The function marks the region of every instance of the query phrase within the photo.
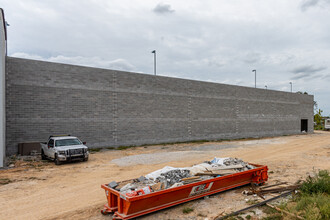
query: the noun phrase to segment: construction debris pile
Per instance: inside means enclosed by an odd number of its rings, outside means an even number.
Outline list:
[[[195,165],[191,167],[180,168],[176,168],[167,166],[161,169],[148,174],[139,178],[127,181],[120,182],[118,183],[113,181],[107,185],[114,189],[127,196],[136,196],[146,194],[153,192],[197,182],[204,180],[218,177],[232,174],[256,168],[254,166],[245,162],[240,159],[236,158],[215,158],[211,161],[206,161],[200,164]]]
[[[280,182],[275,184],[258,187],[253,185],[250,186],[252,187],[248,190],[244,190],[242,193],[242,194],[247,195],[256,195],[263,199],[264,199],[265,194],[274,193],[282,193],[284,192],[297,190],[301,185],[298,183],[292,185],[288,185],[288,183],[286,182]],[[278,187],[281,185],[286,185],[284,186]]]
[[[247,163],[240,159],[236,158],[228,158],[224,160],[223,164],[227,166],[238,165],[244,166],[241,168],[236,168],[240,171],[245,171],[250,169],[254,169],[255,168],[254,166]]]
[[[155,182],[160,182],[165,184],[165,188],[167,188],[167,186],[171,186],[176,183],[180,182],[183,178],[186,178],[190,176],[190,170],[184,169],[176,169],[163,173],[161,173],[160,176],[155,179]]]

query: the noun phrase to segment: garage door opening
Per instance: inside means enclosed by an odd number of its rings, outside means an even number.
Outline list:
[[[308,130],[308,119],[301,119],[301,132],[307,132]]]

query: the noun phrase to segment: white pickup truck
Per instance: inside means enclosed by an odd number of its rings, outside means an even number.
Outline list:
[[[85,142],[81,142],[77,137],[74,137],[69,135],[67,136],[50,136],[48,142],[42,143],[41,144],[41,156],[43,160],[45,159],[49,159],[54,160],[55,164],[58,165],[66,161],[70,162],[76,160],[88,161],[88,155],[89,157],[88,147],[84,145],[86,144]]]

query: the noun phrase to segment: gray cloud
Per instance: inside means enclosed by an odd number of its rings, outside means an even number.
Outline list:
[[[248,64],[252,64],[256,63],[261,59],[261,55],[260,54],[255,52],[250,52],[252,53],[248,53],[245,57],[244,59],[243,57],[244,62]]]
[[[167,14],[172,13],[175,11],[171,9],[171,5],[167,4],[160,3],[152,10],[157,14]]]
[[[324,4],[329,4],[330,2],[329,0],[304,0],[301,5],[301,10],[304,11],[305,11],[312,7],[326,5]]]
[[[330,79],[330,73],[326,73],[328,74],[323,75],[323,79]]]
[[[323,67],[315,67],[312,65],[306,65],[304,66],[298,67],[292,70],[291,72],[296,74],[301,73],[313,73],[321,71],[327,68],[328,67],[321,66]]]
[[[312,73],[300,73],[296,75],[295,76],[290,78],[290,79],[295,80],[306,78],[310,77],[314,74]]]
[[[253,64],[259,61],[259,57],[247,57],[244,59],[244,63],[245,62],[249,64]]]
[[[42,60],[51,62],[62,63],[77,65],[81,65],[93,67],[112,69],[116,70],[131,71],[136,71],[136,68],[131,64],[127,61],[123,59],[118,59],[110,61],[108,60],[104,60],[98,57],[83,57],[81,56],[69,57],[61,55],[47,58],[36,55],[32,55],[27,53],[18,52],[13,54],[10,56],[37,60]]]
[[[291,79],[295,80],[304,78],[308,77],[315,76],[316,73],[324,70],[328,68],[323,66],[319,67],[315,67],[311,65],[304,65],[306,66],[301,66],[294,69],[291,72],[295,74],[295,76],[291,78]]]
[[[304,11],[311,7],[316,6],[319,2],[321,0],[304,0],[301,5],[301,9]]]

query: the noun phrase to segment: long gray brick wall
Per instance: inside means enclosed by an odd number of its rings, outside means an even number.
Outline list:
[[[133,145],[174,142],[197,140],[210,140],[255,137],[272,136],[301,133],[301,119],[308,119],[308,131],[313,133],[313,96],[284,92],[205,82],[102,69],[7,57],[6,66],[6,137],[7,156],[17,153],[17,144],[21,142],[44,141],[52,134],[72,134],[87,142],[88,147],[115,147],[125,145]]]

